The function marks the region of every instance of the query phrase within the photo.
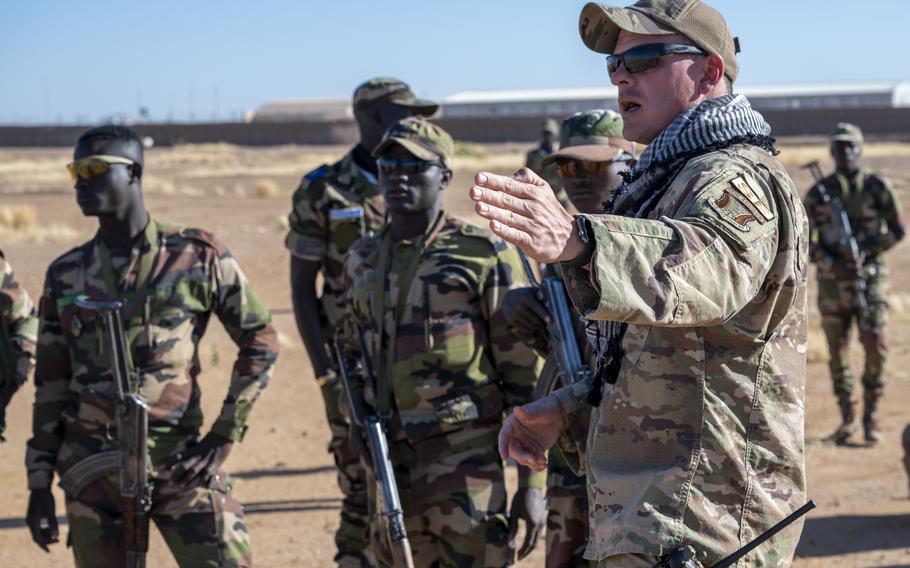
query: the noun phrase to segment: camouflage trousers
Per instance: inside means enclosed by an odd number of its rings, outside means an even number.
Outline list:
[[[337,481],[343,495],[339,527],[335,534],[336,553],[335,560],[338,565],[343,567],[356,568],[375,566],[375,560],[370,550],[368,498],[366,488],[366,472],[360,460],[359,449],[349,441],[349,422],[343,410],[346,404],[345,395],[340,379],[334,378],[321,388],[327,419],[331,433],[328,450],[333,456],[337,471]]]
[[[180,568],[215,567],[236,568],[252,566],[251,542],[240,503],[232,497],[225,475],[221,473],[206,487],[167,491],[160,479],[156,481],[151,516]],[[84,489],[76,500],[66,498],[66,509],[69,526],[68,545],[72,546],[77,568],[114,568],[126,565],[123,543],[123,520],[120,507],[119,482],[117,476],[108,476],[95,481]]]
[[[546,541],[546,568],[561,568],[584,567],[592,564],[583,558],[588,535],[588,500],[585,476],[577,476],[557,452],[551,452],[547,480],[547,493],[548,507]]]
[[[435,567],[481,568],[506,566],[509,560],[504,467],[496,446],[500,422],[492,424],[469,425],[460,430],[413,443],[405,440],[391,443],[390,452],[402,501],[406,527],[416,567]],[[373,530],[374,547],[383,566],[392,566],[378,527]]]
[[[866,299],[868,307],[867,317],[863,318],[856,309],[852,281],[836,280],[818,280],[818,303],[829,352],[829,366],[835,395],[842,401],[850,401],[853,391],[853,378],[850,370],[848,352],[850,331],[855,323],[858,328],[860,341],[865,351],[865,364],[861,382],[867,391],[880,391],[884,385],[884,371],[887,355],[887,349],[884,332],[887,313],[887,280],[885,274],[879,273],[867,279]]]

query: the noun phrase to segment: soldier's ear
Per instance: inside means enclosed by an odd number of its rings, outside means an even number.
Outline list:
[[[443,170],[441,178],[441,189],[445,189],[450,183],[453,177],[453,171],[447,168]]]

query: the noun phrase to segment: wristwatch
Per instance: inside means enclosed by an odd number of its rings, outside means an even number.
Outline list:
[[[583,215],[576,215],[575,220],[579,237],[584,245],[584,249],[575,259],[561,263],[568,268],[580,268],[590,263],[592,257],[595,249],[593,236],[589,220]]]

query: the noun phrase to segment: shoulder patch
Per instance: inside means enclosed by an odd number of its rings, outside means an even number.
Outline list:
[[[758,215],[758,221],[763,224],[774,219],[774,214],[766,204],[761,196],[761,192],[754,187],[751,179],[744,176],[737,176],[731,180],[731,184],[734,190],[733,196],[741,196],[745,198],[747,206],[757,211]]]

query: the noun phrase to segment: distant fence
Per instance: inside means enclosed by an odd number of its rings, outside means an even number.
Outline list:
[[[288,144],[350,144],[357,140],[357,129],[352,120],[258,123],[233,123],[141,124],[132,126],[141,136],[152,136],[157,146],[170,146],[185,143],[210,143],[221,142],[250,146],[262,146]],[[827,135],[837,121],[848,121],[858,124],[868,136],[910,139],[910,108],[893,108],[853,109],[770,110],[762,112],[772,127],[774,137]],[[440,118],[437,122],[456,139],[484,143],[515,142],[531,142],[539,139],[541,122],[545,117]],[[72,146],[87,126],[47,126],[25,127],[0,126],[0,146]]]

